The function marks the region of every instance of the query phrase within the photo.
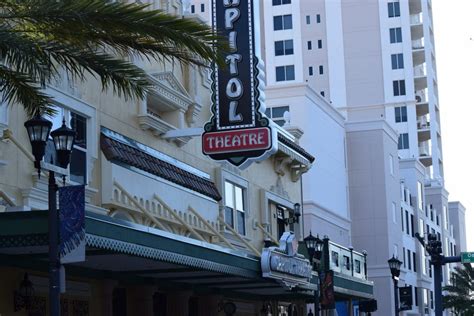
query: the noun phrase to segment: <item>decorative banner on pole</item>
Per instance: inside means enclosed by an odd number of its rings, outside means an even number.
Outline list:
[[[61,264],[85,261],[85,247],[86,243],[85,238],[85,188],[82,184],[78,186],[69,186],[59,188],[59,212],[60,234],[60,260]]]
[[[263,160],[276,151],[277,141],[277,131],[271,128],[269,119],[263,114],[264,110],[260,108],[264,100],[264,94],[261,90],[263,86],[263,67],[261,61],[259,64],[260,46],[259,32],[254,32],[254,16],[258,22],[259,14],[259,0],[254,5],[252,0],[213,0],[213,27],[216,32],[228,39],[230,49],[225,59],[227,65],[226,69],[219,69],[217,64],[213,64],[212,79],[212,118],[204,127],[204,132],[202,136],[202,147],[203,153],[216,160],[228,160],[231,164],[244,168],[254,161]]]
[[[412,308],[413,303],[412,292],[412,286],[406,286],[404,287],[399,287],[400,301],[399,311],[411,310]]]
[[[330,270],[323,273],[321,273],[321,277],[322,281],[320,284],[321,298],[321,308],[322,310],[333,309],[335,308],[335,304],[334,283],[334,271]]]

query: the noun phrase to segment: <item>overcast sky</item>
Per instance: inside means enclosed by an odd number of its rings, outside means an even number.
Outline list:
[[[473,17],[474,5],[474,0],[432,0],[439,95],[439,100],[441,120],[442,145],[443,149],[445,181],[446,189],[450,192],[449,201],[460,201],[467,208],[466,213],[467,243],[468,251],[474,251],[474,103],[473,99],[474,89],[474,21]]]

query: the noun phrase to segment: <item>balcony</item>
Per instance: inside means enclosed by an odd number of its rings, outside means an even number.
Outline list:
[[[422,11],[422,7],[421,0],[412,0],[410,1],[409,2],[409,10],[410,14],[416,14],[421,12]]]
[[[368,279],[367,278],[366,265],[366,257],[363,253],[357,252],[352,249],[344,247],[335,243],[331,241],[328,241],[328,252],[324,254],[328,256],[329,262],[329,269],[339,274],[348,276],[364,280]]]
[[[426,63],[423,63],[423,64],[416,66],[413,71],[415,84],[415,90],[421,90],[427,88],[427,76]]]
[[[423,37],[423,17],[422,13],[418,13],[420,14],[416,14],[410,15],[411,34],[411,38],[415,40],[419,39]]]
[[[429,141],[421,142],[419,144],[419,157],[421,163],[426,167],[428,167],[432,165],[431,148],[431,147]]]
[[[420,142],[424,142],[430,139],[431,138],[430,129],[430,119],[429,114],[417,117],[417,121],[418,139]]]
[[[412,50],[424,50],[425,46],[424,39],[423,37],[415,40],[412,40]]]

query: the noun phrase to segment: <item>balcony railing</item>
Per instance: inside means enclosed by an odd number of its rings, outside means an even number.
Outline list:
[[[410,24],[413,25],[422,24],[423,22],[423,14],[421,13],[418,14],[410,15]]]
[[[427,156],[431,156],[431,147],[426,143],[421,143],[419,147],[419,156],[422,157]]]
[[[421,38],[417,40],[412,40],[412,49],[424,49],[425,45],[424,44],[424,38]]]
[[[360,252],[354,251],[354,250],[337,244],[329,240],[328,245],[328,250],[326,254],[328,256],[329,268],[335,272],[339,273],[353,277],[366,280],[367,278],[367,270],[366,272],[367,263],[366,262],[367,256]]]
[[[417,119],[417,128],[420,129],[426,129],[430,127],[430,120],[429,115],[425,115],[423,116],[419,116]]]
[[[427,75],[426,64],[427,63],[424,63],[414,68],[414,77],[423,77]]]
[[[418,90],[415,92],[416,98],[416,103],[425,103],[429,102],[429,99],[428,94],[426,89],[422,89],[424,90]]]

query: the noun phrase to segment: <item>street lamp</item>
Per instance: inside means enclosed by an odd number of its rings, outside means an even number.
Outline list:
[[[315,237],[312,235],[311,230],[309,235],[303,239],[308,253],[311,265],[313,265],[313,258],[317,260],[318,262],[321,260],[324,243],[319,237],[319,234]],[[315,303],[315,311],[318,316],[319,313],[319,298],[317,294],[315,294],[314,305]],[[320,263],[319,265],[319,262],[317,266],[318,274],[319,274]],[[312,314],[311,310],[309,315]]]
[[[396,256],[392,255],[392,258],[388,260],[388,262],[392,276],[393,281],[394,285],[395,307],[395,313],[397,316],[399,312],[399,308],[398,287],[398,282],[400,273],[400,269],[402,262],[396,258],[394,257]]]
[[[283,221],[285,225],[293,224],[295,223],[299,223],[299,219],[301,216],[301,206],[299,203],[295,203],[293,207],[293,214],[288,218],[284,218]]]
[[[47,139],[50,134],[53,140],[56,151],[57,161],[60,167],[65,168],[69,165],[71,153],[75,137],[75,131],[67,127],[63,118],[62,126],[50,133],[52,126],[51,122],[38,115],[23,124],[27,130],[35,160],[34,164],[39,176],[41,169],[41,161],[44,157]],[[60,269],[59,246],[59,219],[56,200],[57,188],[54,171],[49,170],[48,195],[48,219],[49,241],[49,259],[50,263],[49,272],[49,287],[50,315],[55,316],[60,316]]]

